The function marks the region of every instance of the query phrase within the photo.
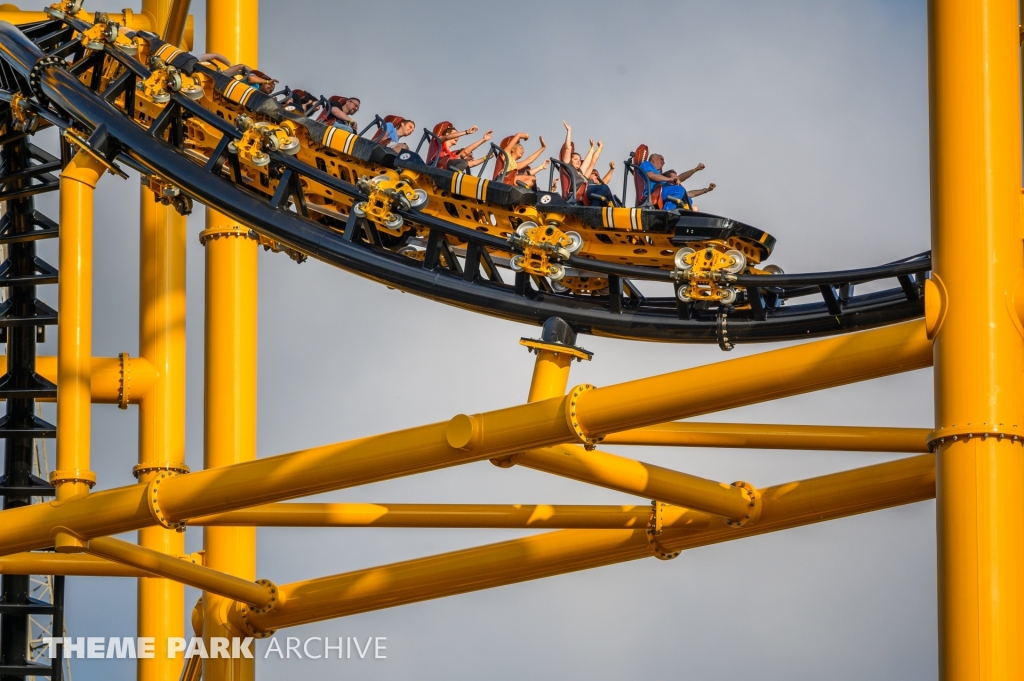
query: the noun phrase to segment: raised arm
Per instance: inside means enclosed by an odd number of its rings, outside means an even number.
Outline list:
[[[468,129],[461,132],[454,130],[446,135],[440,136],[439,139],[445,142],[454,140],[467,135],[475,134],[478,130],[478,126],[472,126]]]
[[[591,148],[590,152],[584,160],[582,166],[581,171],[584,177],[588,177],[596,165],[601,153],[603,149],[603,142],[599,140],[596,146]]]
[[[569,164],[571,160],[572,149],[571,132],[571,127],[567,122],[563,120],[563,124],[566,130],[566,137],[560,151],[559,158],[562,163]]]
[[[538,159],[543,154],[546,149],[546,144],[543,137],[539,136],[539,140],[541,145],[538,150],[528,157],[520,161],[518,164],[521,167],[530,165]]]
[[[237,64],[223,69],[220,73],[226,76],[234,76],[240,74],[247,75],[251,69],[247,66],[243,64]]]
[[[530,169],[527,174],[531,175],[531,176],[535,177],[542,171],[546,169],[549,165],[550,161],[546,159],[541,165],[535,168]]]
[[[483,144],[487,142],[493,137],[493,130],[488,130],[481,139],[470,144],[461,151],[460,156],[467,157],[471,156],[473,152]]]
[[[679,183],[684,182],[694,175],[697,172],[704,169],[705,167],[704,163],[699,163],[696,167],[692,169],[679,174]]]
[[[519,132],[512,136],[512,137],[508,143],[501,148],[505,151],[509,152],[520,142],[529,138],[529,134],[524,132]]]
[[[223,55],[219,53],[205,53],[198,56],[198,61],[203,62],[220,62],[226,67],[231,67],[232,65],[230,61]]]
[[[703,195],[712,191],[717,187],[714,183],[710,183],[708,187],[705,188],[688,191],[689,196],[692,198]]]
[[[609,162],[609,169],[607,173],[603,176],[602,181],[606,185],[610,184],[611,179],[614,174],[615,166],[614,162]]]

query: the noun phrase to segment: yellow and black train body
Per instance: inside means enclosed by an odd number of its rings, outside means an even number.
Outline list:
[[[113,169],[125,164],[143,173],[157,197],[186,211],[194,198],[251,227],[253,238],[300,261],[309,256],[409,292],[481,313],[539,325],[558,316],[579,332],[658,341],[735,343],[813,337],[896,322],[923,314],[920,292],[930,260],[925,256],[875,268],[834,273],[790,275],[766,263],[776,240],[765,232],[735,220],[699,212],[575,205],[556,192],[535,191],[469,174],[426,165],[415,153],[395,151],[346,129],[313,120],[236,77],[230,77],[149,32],[112,31],[101,14],[88,21],[54,8],[51,21],[24,27],[0,26],[1,94],[21,116],[64,129],[67,141],[105,159]],[[899,288],[854,296],[853,285],[883,278],[899,278]]]

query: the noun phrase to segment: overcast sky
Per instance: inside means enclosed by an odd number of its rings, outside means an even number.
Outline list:
[[[925,1],[756,2],[407,2],[337,3],[314,0],[263,1],[259,67],[294,87],[362,98],[361,124],[377,113],[413,117],[421,128],[446,119],[461,127],[493,128],[498,138],[522,129],[558,148],[565,118],[579,140],[602,139],[616,166],[641,142],[679,169],[706,163],[690,186],[715,182],[719,189],[697,201],[701,208],[759,226],[779,239],[773,261],[791,272],[868,266],[927,250],[929,242]],[[690,551],[670,563],[651,559],[281,631],[292,636],[387,636],[388,660],[263,662],[258,679],[614,679],[652,673],[709,680],[756,674],[761,681],[801,679],[927,679],[936,677],[934,505],[930,502]],[[259,454],[265,456],[520,403],[527,393],[533,360],[517,341],[538,331],[406,295],[314,261],[298,266],[284,256],[260,253]],[[260,530],[258,576],[285,583],[517,537],[514,531],[357,529]],[[511,503],[638,503],[644,500],[523,469],[501,470],[485,462],[321,496],[332,501]],[[94,352],[98,355],[137,354],[138,182],[106,177],[99,188],[96,240]],[[919,372],[709,416],[704,420],[929,427],[932,423],[931,371]],[[721,481],[743,479],[764,486],[891,459],[892,455],[819,452],[618,448],[628,456]],[[715,347],[638,343],[581,336],[595,361],[573,367],[572,383],[610,384],[770,349],[743,345],[727,356]],[[70,635],[129,636],[135,632],[135,584],[131,580],[71,578],[67,623]],[[188,464],[202,465],[203,215],[198,209],[189,222],[189,307]],[[96,406],[93,462],[102,488],[131,484],[136,455],[136,411]],[[75,681],[128,677],[130,662],[82,660],[74,662]],[[203,3],[197,4],[197,49],[202,49]],[[201,547],[201,529],[188,530],[190,551]],[[54,218],[57,204],[51,196],[39,203]],[[40,296],[55,305],[55,289]]]

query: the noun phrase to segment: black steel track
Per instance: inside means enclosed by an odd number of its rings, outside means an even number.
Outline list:
[[[744,290],[734,308],[706,308],[677,302],[675,296],[645,297],[639,290],[647,282],[671,282],[669,271],[570,257],[567,266],[608,276],[609,295],[584,296],[555,292],[548,283],[519,273],[508,283],[486,250],[515,251],[506,241],[413,210],[401,213],[407,222],[430,230],[423,262],[393,252],[372,226],[352,214],[345,225],[308,211],[300,192],[289,193],[283,181],[277,196],[270,200],[223,175],[218,161],[200,167],[179,148],[180,140],[140,127],[101,95],[41,49],[19,29],[6,23],[0,26],[0,61],[24,83],[35,81],[28,91],[45,120],[61,127],[72,126],[88,134],[95,130],[100,153],[132,167],[159,176],[199,201],[225,213],[263,235],[301,253],[399,289],[476,312],[537,325],[554,316],[564,319],[578,332],[640,340],[717,343],[725,349],[736,343],[792,340],[849,332],[903,321],[923,315],[922,286],[931,261],[927,254],[874,268],[817,274],[738,275],[733,283]],[[298,178],[309,178],[345,195],[363,199],[359,188],[287,155],[272,154],[271,170],[289,178],[289,185],[298,187]],[[176,94],[153,129],[186,116],[198,116],[235,138],[239,131],[194,102]],[[117,87],[149,74],[139,63],[109,47],[106,52],[133,71]],[[854,296],[854,285],[896,278],[899,288]],[[75,47],[51,38],[46,49],[72,55]],[[36,35],[58,35],[63,23],[52,21]],[[454,255],[447,237],[454,237],[466,251]],[[87,25],[67,17],[76,28]]]

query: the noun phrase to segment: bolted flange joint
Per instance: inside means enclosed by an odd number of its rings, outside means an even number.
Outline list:
[[[1019,429],[1018,424],[1007,425],[1002,423],[995,425],[984,423],[979,426],[969,423],[965,426],[959,427],[955,424],[951,426],[937,429],[927,435],[927,444],[929,451],[934,452],[941,446],[959,442],[966,442],[976,438],[984,442],[989,438],[993,438],[1000,442],[1007,441],[1024,445],[1024,433]]]
[[[598,435],[592,436],[587,434],[583,429],[579,422],[577,414],[577,406],[580,396],[587,391],[594,389],[595,386],[588,384],[581,384],[574,387],[567,395],[565,399],[565,418],[567,424],[588,451],[595,449],[597,444],[604,440],[605,435]]]
[[[96,474],[93,471],[80,469],[57,469],[49,473],[48,480],[51,485],[55,486],[68,483],[84,483],[90,488],[95,487],[97,480]]]
[[[163,462],[147,462],[138,464],[132,468],[133,475],[137,480],[149,473],[160,471],[169,471],[178,474],[186,474],[190,472],[190,468],[185,463]]]
[[[734,487],[740,488],[748,499],[748,508],[746,513],[741,519],[726,519],[726,525],[734,527],[741,527],[751,522],[755,522],[759,519],[762,508],[762,500],[760,492],[754,487],[748,483],[743,481],[738,481],[731,484]]]
[[[681,549],[672,551],[666,548],[660,543],[660,536],[662,536],[664,509],[669,505],[663,502],[652,500],[651,505],[651,517],[648,527],[646,531],[648,543],[654,556],[660,560],[671,560],[677,557],[681,553]]]
[[[120,379],[118,389],[118,408],[123,410],[127,409],[130,402],[130,356],[128,352],[119,353],[120,367]]]
[[[267,638],[274,634],[276,630],[261,630],[253,621],[252,616],[268,613],[278,607],[282,600],[282,594],[271,580],[260,579],[255,582],[265,587],[271,596],[267,605],[261,608],[236,601],[229,614],[229,618],[233,624],[241,630],[256,638]]]
[[[259,241],[258,234],[253,230],[251,230],[236,223],[231,226],[220,226],[201,231],[199,237],[200,243],[205,246],[211,240],[216,240],[220,238],[239,237]]]
[[[162,470],[154,479],[148,483],[146,491],[146,501],[152,516],[158,524],[167,529],[171,529],[181,532],[185,532],[185,521],[172,521],[168,520],[160,506],[159,499],[159,491],[161,482],[169,478],[177,476],[179,473],[174,470]]]

